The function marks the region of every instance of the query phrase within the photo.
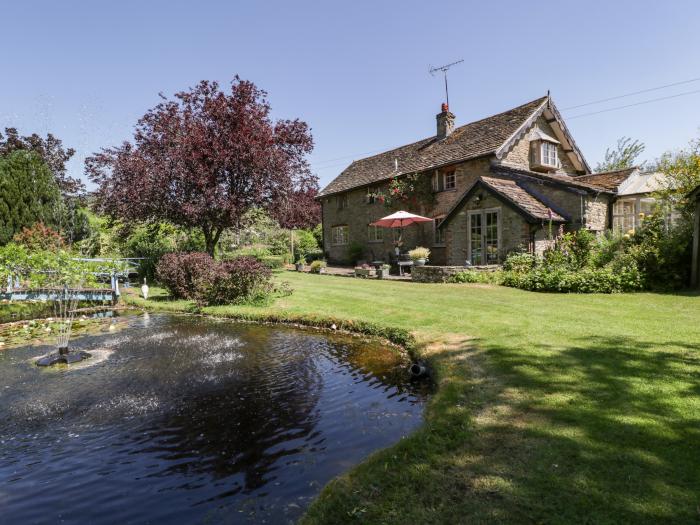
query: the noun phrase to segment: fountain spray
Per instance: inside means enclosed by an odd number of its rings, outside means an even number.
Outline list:
[[[53,295],[53,309],[57,323],[57,352],[44,356],[36,361],[37,366],[49,366],[57,364],[69,364],[81,361],[90,357],[92,355],[84,351],[71,352],[69,349],[69,342],[74,318],[80,295],[80,289],[69,289],[65,283],[63,288],[58,290],[54,289],[49,291],[49,296]]]

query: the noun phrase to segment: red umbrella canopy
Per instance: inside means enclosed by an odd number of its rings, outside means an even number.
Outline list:
[[[378,220],[370,224],[373,226],[377,226],[389,228],[400,228],[414,223],[429,222],[433,220],[429,218],[417,215],[404,211],[399,211]]]

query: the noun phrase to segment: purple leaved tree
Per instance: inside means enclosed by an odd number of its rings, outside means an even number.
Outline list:
[[[318,205],[313,198],[318,190],[318,180],[310,171],[306,156],[313,150],[313,140],[307,124],[297,119],[272,121],[266,94],[252,83],[235,77],[228,92],[221,91],[217,82],[203,81],[188,91],[175,94],[173,99],[165,98],[138,121],[132,142],[103,150],[86,159],[86,171],[91,181],[97,184],[96,199],[98,209],[113,217],[128,221],[166,220],[180,226],[200,228],[205,238],[207,252],[213,255],[224,228],[239,226],[244,213],[253,208],[262,208],[288,227],[304,227],[318,223]]]

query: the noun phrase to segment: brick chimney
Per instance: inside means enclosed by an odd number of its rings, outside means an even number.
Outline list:
[[[455,115],[450,112],[447,103],[443,103],[441,107],[441,113],[436,115],[437,125],[437,139],[441,140],[449,136],[454,130],[454,125]]]

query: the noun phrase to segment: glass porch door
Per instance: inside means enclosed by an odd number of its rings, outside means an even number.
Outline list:
[[[499,210],[469,211],[469,260],[472,265],[498,264],[499,260],[499,247],[500,243],[499,234]]]

